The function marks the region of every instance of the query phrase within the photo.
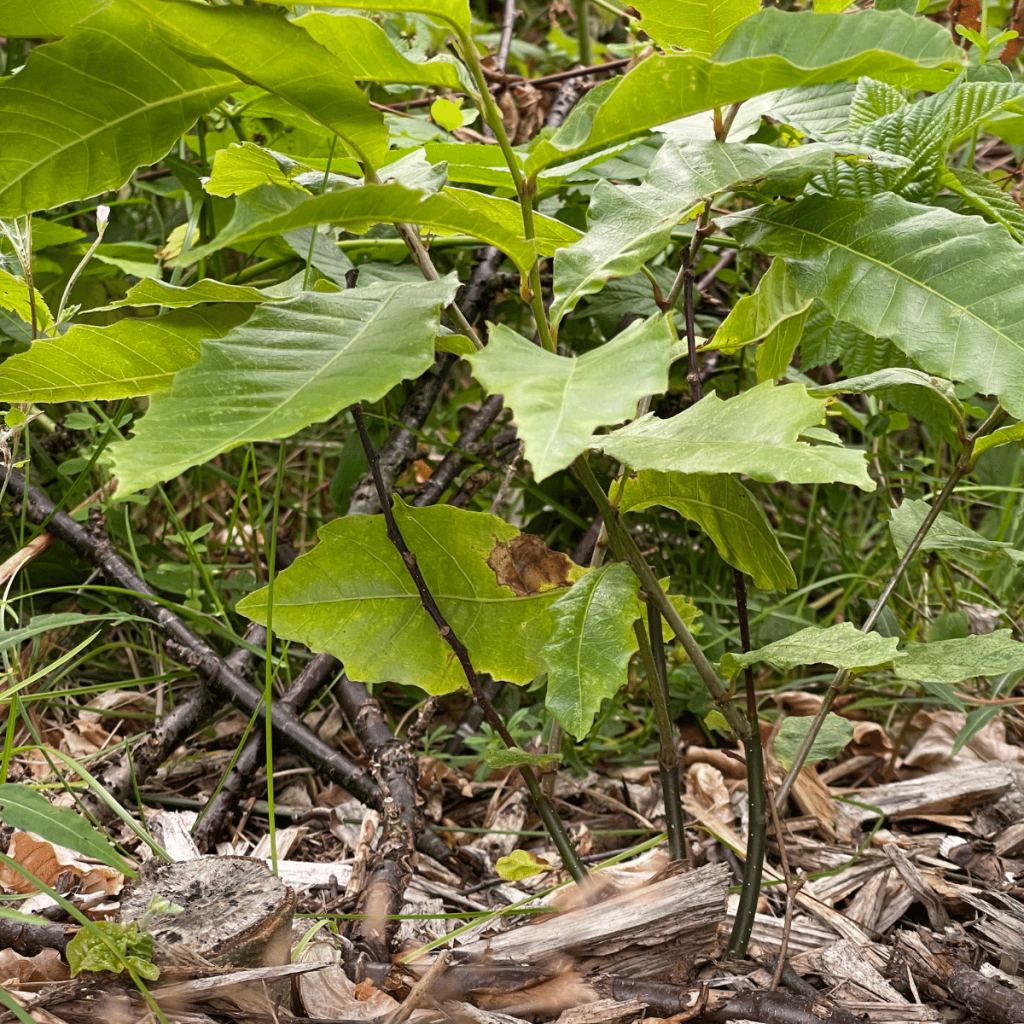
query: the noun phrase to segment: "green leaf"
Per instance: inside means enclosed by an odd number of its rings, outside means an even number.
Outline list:
[[[978,439],[974,446],[974,455],[979,456],[988,450],[1005,444],[1024,441],[1024,423],[1016,423],[998,429]]]
[[[31,296],[26,280],[0,268],[0,308],[12,311],[27,323],[31,323],[34,308],[37,330],[41,332],[49,330],[53,323],[51,314],[44,299],[37,289],[33,289]]]
[[[1014,198],[985,176],[973,170],[965,168],[943,168],[940,177],[941,185],[964,199],[967,206],[983,214],[989,221],[1002,224],[1017,242],[1024,242],[1024,211]]]
[[[1024,552],[1013,548],[1010,543],[989,540],[941,511],[920,546],[919,552],[934,551],[962,560],[967,564],[979,567],[990,567],[1001,558],[1005,558],[1015,565],[1024,562]],[[905,500],[892,514],[890,522],[890,532],[898,554],[902,558],[930,511],[930,506],[924,500]]]
[[[357,160],[376,169],[388,151],[388,135],[381,113],[372,109],[363,91],[356,86],[345,63],[315,42],[308,34],[285,18],[283,12],[249,7],[208,7],[176,0],[130,0],[163,33],[167,43],[196,64],[223,70],[280,98],[341,139]]]
[[[451,187],[432,195],[396,184],[359,186],[310,198],[295,190],[264,185],[238,198],[232,220],[210,244],[193,248],[187,254],[168,261],[168,266],[190,265],[225,247],[244,246],[300,228],[330,222],[360,234],[376,223],[411,223],[442,233],[469,234],[504,251],[525,274],[538,254],[551,255],[557,247],[571,244],[581,236],[575,229],[543,216],[535,215],[537,238],[532,244],[524,240],[519,203]]]
[[[325,234],[314,228],[302,228],[284,235],[284,239],[293,250],[305,260],[309,256],[311,239],[313,243],[311,264],[329,279],[341,287],[346,287],[346,276],[353,268],[352,262],[336,243],[333,233]],[[360,276],[368,279],[369,267],[364,266]],[[376,283],[372,280],[362,280],[363,285]],[[419,268],[411,268],[417,272]]]
[[[733,677],[742,667],[764,661],[781,670],[787,670],[806,665],[823,664],[850,671],[859,672],[884,666],[898,658],[898,637],[885,638],[874,632],[865,633],[857,629],[849,622],[827,627],[808,627],[786,638],[745,654],[725,653],[720,662],[724,673]]]
[[[125,318],[106,328],[82,324],[73,326],[63,336],[36,339],[29,351],[13,356],[0,365],[0,400],[14,402],[54,402],[104,400],[144,395],[169,388],[176,373],[197,360],[201,339],[221,337],[246,319],[250,310],[244,305],[218,305],[202,310],[180,310],[152,319]]]
[[[589,732],[603,700],[612,697],[627,681],[628,663],[638,647],[633,622],[643,614],[638,597],[639,581],[625,563],[610,563],[590,573],[568,590],[549,608],[555,626],[540,652],[548,667],[547,708],[570,735],[581,741]]]
[[[874,394],[893,408],[906,412],[940,432],[949,442],[959,446],[964,435],[964,410],[950,382],[915,369],[896,367],[861,376],[846,379],[833,385],[809,388],[809,393],[815,396],[824,396],[842,393]]]
[[[1024,334],[1018,313],[1024,301],[1024,282],[1018,272],[1022,251],[1003,229],[941,209],[917,205],[889,193],[863,201],[812,196],[787,206],[759,208],[738,216],[732,226],[745,245],[784,258],[798,290],[819,297],[833,315],[878,338],[889,338],[926,372],[970,385],[980,394],[996,394],[1015,418],[1024,418]]]
[[[99,623],[114,625],[128,621],[147,622],[143,618],[127,614],[106,614],[100,615],[71,612],[49,613],[33,615],[29,625],[16,629],[0,631],[0,652],[16,646],[43,633],[54,630],[63,630],[73,627],[84,626],[88,628]]]
[[[787,13],[767,8],[743,20],[711,59],[693,54],[647,58],[617,82],[599,107],[580,105],[552,137],[536,145],[525,167],[530,176],[560,161],[632,138],[656,125],[786,87],[834,82],[869,75],[901,86],[939,90],[963,64],[965,57],[938,25],[897,12],[863,11],[851,16],[807,12]]]
[[[724,560],[752,577],[754,585],[763,589],[786,591],[796,587],[797,583],[794,572],[763,509],[739,481],[728,475],[666,473],[645,471],[627,478],[619,506],[620,512],[625,513],[659,505],[671,508],[698,525],[711,539]]]
[[[463,670],[424,609],[408,571],[387,537],[382,515],[341,518],[320,529],[320,544],[279,575],[275,581],[273,625],[277,635],[300,641],[315,651],[329,651],[343,661],[352,676],[372,683],[393,680],[434,693],[450,692],[466,684]],[[539,651],[551,630],[550,605],[586,571],[544,547],[539,538],[523,535],[498,517],[444,506],[420,509],[408,507],[398,499],[393,507],[397,523],[448,623],[467,648],[476,670],[524,686],[545,669]],[[265,588],[239,601],[239,612],[266,623],[268,592]]]
[[[169,477],[244,443],[287,436],[312,423],[323,421],[357,400],[376,401],[401,380],[417,376],[432,364],[440,307],[452,302],[458,283],[450,276],[435,282],[377,285],[336,293],[303,293],[289,301],[260,307],[248,322],[222,339],[205,341],[198,361],[179,372],[168,392],[152,398],[148,414],[136,425],[134,438],[110,448],[120,481],[115,499]]]
[[[66,35],[74,25],[109,5],[112,0],[48,0],[44,3],[27,3],[23,0],[0,0],[0,35],[8,39],[21,38],[35,39],[42,38],[56,38]]]
[[[857,83],[855,92],[849,106],[848,126],[852,131],[865,127],[888,115],[893,114],[907,106],[909,102],[899,90],[888,84],[869,78],[861,78]]]
[[[657,420],[652,413],[621,429],[592,439],[592,447],[611,455],[636,470],[649,469],[687,473],[741,473],[766,482],[785,480],[795,483],[826,482],[847,482],[870,492],[876,486],[867,474],[863,453],[828,447],[814,447],[797,439],[802,431],[823,421],[826,403],[809,397],[803,385],[794,384],[776,387],[769,381],[723,402],[715,392],[668,420]]]
[[[455,59],[443,54],[426,61],[414,62],[397,50],[383,28],[368,18],[355,15],[341,16],[334,14],[310,13],[296,19],[294,23],[307,31],[312,38],[346,64],[348,75],[358,81],[414,84],[458,90],[472,94],[477,93],[471,77]]]
[[[1010,630],[1006,629],[987,634],[927,643],[907,643],[902,657],[895,662],[894,669],[898,678],[923,682],[952,684],[980,676],[994,676],[1024,669],[1024,644],[1014,641]]]
[[[866,165],[837,165],[826,172],[819,186],[832,195],[853,198],[866,198],[887,190],[896,192],[913,201],[929,201],[936,191],[947,151],[954,142],[967,136],[1002,107],[1024,95],[1024,87],[1012,83],[959,81],[949,88],[911,105],[886,84],[862,79],[851,105],[849,142],[905,156],[911,161],[907,168],[897,169]]]
[[[568,466],[576,456],[587,449],[596,426],[621,422],[634,416],[640,398],[667,390],[671,336],[668,322],[658,318],[634,323],[613,340],[581,356],[567,358],[545,351],[503,325],[492,325],[489,343],[484,349],[468,357],[477,378],[492,393],[501,393],[512,410],[537,482]]]
[[[92,928],[83,928],[67,943],[66,954],[73,978],[83,971],[121,973],[131,968],[141,977],[150,980],[157,980],[160,976],[159,968],[151,961],[154,951],[154,938],[149,932],[139,931],[137,922],[124,923],[108,920],[92,921]]]
[[[209,194],[224,198],[243,193],[266,184],[299,189],[293,182],[284,158],[250,142],[233,144],[215,153],[209,179],[204,181],[203,188]],[[299,170],[302,166],[288,160],[292,170]]]
[[[562,757],[558,754],[530,754],[520,748],[515,748],[505,748],[488,751],[484,755],[484,760],[490,768],[498,770],[521,765],[528,765],[545,769],[549,764],[559,762]]]
[[[809,137],[821,140],[839,134],[844,138],[848,129],[848,120],[857,87],[853,82],[842,81],[812,86],[799,86],[774,92],[763,99],[769,116]]]
[[[641,186],[614,185],[602,179],[595,184],[588,213],[589,230],[578,242],[555,253],[554,296],[549,316],[555,325],[585,296],[597,292],[610,278],[631,275],[666,246],[672,228],[698,211],[702,200],[743,183],[754,183],[775,194],[801,191],[809,179],[829,168],[840,152],[850,152],[851,146],[815,144],[787,149],[754,144],[723,144],[714,141],[665,141]]]
[[[507,856],[501,857],[495,862],[495,871],[498,876],[508,881],[517,881],[534,876],[541,872],[553,870],[553,866],[542,858],[525,850],[517,849]]]
[[[406,12],[421,13],[450,26],[464,37],[471,36],[471,16],[468,0],[314,0],[316,2],[302,5],[309,7],[322,6],[358,10]],[[271,2],[291,7],[299,6],[298,0],[269,0]]]
[[[204,303],[257,303],[269,300],[268,296],[257,289],[245,286],[229,284],[211,279],[204,279],[186,287],[175,286],[161,280],[147,279],[131,287],[123,299],[91,311],[98,312],[124,307],[162,306],[169,308],[182,308],[195,306]]]
[[[119,0],[73,27],[64,40],[35,48],[22,72],[0,82],[0,216],[13,217],[120,187],[138,166],[149,164],[163,156],[178,137],[237,86],[235,77],[197,68],[164,46],[163,33],[127,0]]]
[[[95,829],[86,819],[70,808],[54,806],[37,791],[25,785],[5,783],[0,785],[0,817],[6,825],[20,830],[32,832],[49,842],[65,847],[128,875],[134,874],[131,868],[102,834]]]
[[[801,294],[782,260],[775,259],[753,293],[741,297],[706,347],[732,353],[755,341],[764,341],[757,354],[758,382],[777,379],[783,376],[801,339],[813,300]]]
[[[652,39],[663,47],[676,47],[709,57],[725,40],[738,23],[761,9],[758,0],[639,0],[634,5],[641,15],[641,27]]]
[[[430,110],[432,121],[449,131],[462,127],[463,123],[462,111],[458,104],[444,98],[438,98],[433,101]]]
[[[853,739],[854,729],[852,722],[834,713],[829,713],[811,747],[806,761],[808,765],[836,757]],[[814,720],[812,716],[788,717],[782,724],[774,740],[774,754],[786,771],[792,766]]]

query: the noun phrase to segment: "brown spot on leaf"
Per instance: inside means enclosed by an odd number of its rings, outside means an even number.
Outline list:
[[[509,587],[517,596],[529,596],[572,585],[573,580],[570,574],[575,565],[566,555],[550,550],[539,537],[527,534],[520,534],[507,543],[498,541],[488,558],[488,564],[494,573],[498,584]]]

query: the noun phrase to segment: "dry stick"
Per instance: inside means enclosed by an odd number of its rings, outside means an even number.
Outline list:
[[[435,503],[459,473],[466,459],[465,453],[473,454],[486,430],[495,422],[503,407],[503,399],[501,395],[491,395],[484,402],[462,432],[456,443],[456,449],[449,452],[435,470],[411,503],[414,507],[425,507]]]
[[[446,353],[439,356],[434,366],[421,376],[410,392],[398,416],[398,422],[382,446],[380,454],[382,475],[389,489],[415,456],[417,441],[417,430],[425,422],[457,359],[454,355]],[[367,472],[354,488],[348,515],[372,515],[380,512],[377,492],[371,477]]]
[[[201,853],[211,848],[230,814],[241,799],[264,760],[263,735],[255,732],[250,735],[221,788],[209,803],[193,833],[193,838]],[[320,654],[311,660],[299,673],[288,690],[276,703],[287,707],[297,714],[302,714],[330,676],[341,669],[339,664],[330,654]]]
[[[394,518],[388,493],[385,488],[377,466],[376,454],[366,429],[360,404],[356,403],[351,408],[370,468],[377,484],[388,537],[400,556],[419,594],[422,606],[437,627],[441,637],[451,648],[461,665],[474,698],[482,707],[487,721],[510,749],[516,749],[516,743],[484,693],[466,648],[445,619],[427,585],[413,553],[409,550]],[[560,820],[541,791],[535,775],[529,765],[520,765],[519,770],[536,808],[562,859],[564,866],[578,884],[588,876]]]
[[[364,685],[343,675],[335,685],[334,693],[374,766],[383,791],[387,794],[383,834],[377,849],[374,865],[362,889],[358,912],[367,915],[356,924],[355,938],[357,949],[371,960],[387,960],[399,921],[393,918],[401,911],[405,892],[412,875],[412,855],[415,838],[423,830],[423,820],[418,803],[419,766],[410,744],[397,740],[386,723],[380,705],[369,693]]]
[[[197,634],[171,611],[160,604],[156,594],[121,558],[104,535],[93,536],[65,513],[56,511],[54,504],[42,491],[27,485],[21,472],[13,469],[2,471],[11,493],[26,504],[26,518],[37,524],[49,518],[48,530],[104,572],[113,584],[126,591],[137,611],[157,625],[169,648],[177,651],[176,658],[196,671],[207,688],[222,691],[234,706],[250,715],[259,707],[261,717],[268,713],[262,706],[262,694],[235,671]],[[291,710],[274,703],[270,709],[271,721],[282,741],[297,753],[320,774],[343,787],[363,802],[378,810],[382,805],[382,794],[368,773],[344,755],[328,746],[308,729]],[[420,838],[420,849],[436,859],[445,860],[452,856],[447,846],[434,832],[425,832]]]
[[[977,440],[996,429],[1008,416],[998,404],[993,411],[977,431],[968,438],[954,470],[936,499],[861,628],[861,632],[868,633],[874,626],[924,540],[931,527],[963,476],[972,471],[977,460],[973,450]],[[781,810],[837,696],[842,692],[851,675],[845,670],[838,670],[830,682],[818,711],[800,747],[793,764],[779,789],[775,805]]]
[[[496,70],[501,73],[505,73],[510,52],[515,23],[518,13],[516,6],[516,0],[504,0],[503,23],[497,53],[495,58]]]

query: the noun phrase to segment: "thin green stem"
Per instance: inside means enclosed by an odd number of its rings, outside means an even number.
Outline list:
[[[608,530],[609,541],[616,558],[629,564],[639,579],[650,600],[656,605],[681,644],[721,712],[736,735],[745,742],[750,736],[750,726],[745,716],[734,704],[728,691],[675,608],[660,586],[657,578],[630,534],[621,524],[617,509],[613,508],[593,473],[585,456],[580,456],[573,464],[574,472],[596,504]]]
[[[463,56],[472,76],[479,95],[478,99],[481,115],[493,134],[500,147],[514,184],[521,211],[525,239],[531,243],[536,237],[533,202],[536,186],[534,180],[525,178],[504,127],[500,111],[490,91],[477,53],[471,38],[459,32],[459,43]],[[527,277],[529,294],[524,289],[523,297],[528,300],[535,317],[537,330],[544,348],[552,353],[557,349],[544,308],[539,271],[539,259],[535,258]]]
[[[633,623],[639,651],[647,675],[648,687],[660,737],[659,772],[664,799],[670,855],[673,860],[685,860],[686,848],[679,778],[679,757],[674,726],[672,722],[668,704],[668,694],[665,673],[664,644],[661,627],[660,612],[653,604],[647,603],[649,636],[640,619]]]
[[[752,732],[745,744],[748,790],[748,814],[747,847],[740,897],[727,951],[730,956],[743,957],[746,953],[755,918],[757,901],[760,895],[767,838],[765,771],[757,707],[757,697],[752,667],[747,665],[744,671],[747,718]],[[742,572],[734,568],[734,581],[742,651],[747,654],[751,649],[746,584]]]
[[[574,0],[574,9],[577,33],[578,51],[578,62],[584,66],[590,66],[592,62],[592,47],[589,29],[588,0]]]

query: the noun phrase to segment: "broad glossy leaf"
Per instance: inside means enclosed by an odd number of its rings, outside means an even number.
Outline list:
[[[452,302],[458,283],[450,276],[438,281],[399,285],[378,285],[336,293],[303,293],[290,301],[261,306],[247,323],[220,340],[204,342],[199,360],[177,374],[168,393],[152,398],[148,414],[136,425],[134,437],[111,448],[120,483],[115,498],[174,476],[240,444],[287,436],[359,400],[376,401],[403,379],[417,376],[432,364],[440,307]]]
[[[578,242],[555,253],[554,297],[549,316],[555,325],[585,296],[598,291],[608,279],[634,274],[649,259],[666,246],[672,228],[698,211],[701,200],[744,182],[754,184],[775,195],[801,191],[808,180],[829,168],[844,146],[811,145],[787,149],[754,144],[666,141],[656,156],[644,183],[638,186],[615,185],[603,180],[595,184],[588,213],[589,230]]]
[[[639,581],[625,563],[610,563],[590,573],[563,594],[549,609],[555,626],[540,652],[549,669],[545,705],[568,733],[580,740],[588,733],[604,699],[612,697],[626,682],[629,660],[638,648],[633,623],[642,613],[638,599]]]
[[[407,569],[387,537],[382,515],[340,518],[319,529],[320,543],[275,580],[273,625],[278,635],[302,642],[315,651],[328,651],[343,660],[350,675],[368,682],[396,681],[435,693],[449,692],[466,685],[462,668],[424,609]],[[475,669],[524,686],[545,668],[539,652],[551,629],[550,606],[567,587],[587,572],[495,516],[443,506],[417,509],[395,500],[394,513],[401,532],[446,620],[467,648]],[[267,622],[267,589],[243,598],[237,610],[260,622]]]
[[[1024,563],[1024,552],[1013,548],[1010,543],[990,540],[941,511],[918,549],[922,552],[936,551],[970,565],[990,568],[999,558],[1005,558],[1014,564]],[[891,515],[890,532],[898,554],[902,557],[930,511],[930,505],[922,500],[905,500]]]
[[[195,306],[204,303],[259,303],[267,300],[268,296],[257,289],[245,286],[229,284],[211,279],[204,279],[186,287],[175,286],[161,280],[146,279],[131,287],[124,298],[94,310],[96,312],[125,307],[163,306],[169,308],[182,308]]]
[[[908,643],[894,667],[897,678],[934,683],[956,683],[979,676],[994,676],[1024,669],[1024,644],[1014,641],[1010,629],[1004,629],[991,633],[929,643]]]
[[[722,671],[732,677],[742,668],[763,661],[783,671],[805,665],[826,664],[844,670],[863,671],[884,666],[899,658],[897,637],[883,637],[875,632],[865,633],[855,628],[851,622],[827,627],[808,627],[786,638],[745,654],[726,653],[721,660]]]
[[[9,217],[44,209],[120,187],[138,166],[152,163],[164,155],[177,138],[238,85],[234,76],[195,67],[164,45],[161,32],[128,0],[119,0],[74,27],[63,40],[35,48],[22,72],[0,82],[0,216]]]
[[[641,28],[656,42],[663,47],[676,47],[709,56],[722,44],[738,23],[761,9],[758,0],[638,0],[634,5],[641,15]]]
[[[492,325],[488,346],[468,357],[476,376],[491,393],[501,393],[511,408],[536,480],[541,481],[566,466],[589,446],[595,427],[631,419],[641,398],[667,390],[672,336],[667,322],[659,318],[636,322],[611,341],[583,355],[566,358],[546,351],[502,325]]]
[[[516,202],[450,188],[430,195],[395,184],[358,187],[309,198],[293,190],[264,185],[238,198],[232,220],[209,245],[194,248],[185,255],[168,261],[168,265],[189,265],[223,248],[244,246],[297,229],[330,222],[360,233],[378,222],[408,222],[436,231],[469,234],[502,250],[526,273],[538,254],[550,255],[560,246],[572,244],[581,234],[574,229],[544,216],[536,215],[537,238],[534,244],[524,241],[520,208]]]
[[[698,525],[710,537],[722,558],[731,565],[751,576],[755,585],[763,589],[785,591],[796,587],[797,581],[793,570],[764,511],[741,482],[729,475],[666,473],[642,471],[627,478],[619,506],[622,513],[659,505],[671,508]]]
[[[27,3],[23,0],[0,0],[0,36],[10,39],[17,38],[56,38],[66,35],[75,24],[109,5],[112,0],[48,0],[38,3]]]
[[[458,62],[443,55],[418,63],[410,60],[397,50],[384,30],[374,21],[357,15],[343,16],[314,12],[295,19],[294,23],[304,29],[318,43],[346,64],[348,75],[358,81],[381,83],[390,82],[434,86],[473,93],[475,89],[469,76]]]
[[[31,323],[34,309],[37,332],[41,333],[48,330],[52,325],[52,317],[45,301],[37,289],[33,288],[31,295],[25,279],[14,275],[0,267],[0,308],[16,313],[24,322]]]
[[[808,753],[806,764],[813,765],[819,761],[833,758],[847,746],[854,736],[853,722],[833,713],[828,713]],[[791,767],[814,720],[811,716],[803,717],[792,716],[785,719],[775,737],[773,746],[775,755],[786,770]]]
[[[865,201],[810,197],[784,207],[761,207],[739,216],[733,226],[744,244],[784,258],[798,288],[821,299],[834,316],[875,337],[891,339],[925,371],[955,381],[968,383],[980,394],[995,394],[1016,418],[1024,418],[1024,253],[1003,228],[941,209],[913,204],[887,193]]]
[[[461,34],[468,37],[471,33],[471,15],[468,0],[316,0],[301,6],[314,7],[322,6],[355,10],[409,12],[422,13],[450,26]],[[290,7],[299,6],[299,0],[269,0],[271,2]]]
[[[807,12],[787,13],[767,8],[741,22],[712,59],[693,54],[650,57],[617,82],[600,107],[579,107],[550,139],[538,143],[526,164],[530,175],[562,160],[633,137],[659,124],[786,87],[827,83],[869,75],[900,85],[937,90],[945,87],[965,58],[938,25],[897,12],[863,11],[851,16]]]
[[[246,319],[250,310],[244,305],[218,305],[202,310],[180,310],[152,319],[124,319],[108,327],[75,325],[60,337],[36,339],[29,351],[13,356],[0,365],[0,401],[40,403],[113,399],[144,395],[169,388],[176,372],[197,360],[201,339],[222,336]]]
[[[130,0],[163,35],[170,46],[181,50],[195,64],[217,68],[264,89],[298,109],[316,123],[339,136],[356,158],[376,169],[388,151],[388,136],[381,113],[372,109],[363,91],[356,86],[346,65],[276,10],[247,7],[210,7],[174,0]]]
[[[646,469],[706,474],[741,473],[758,480],[800,483],[823,482],[845,482],[869,491],[876,486],[867,474],[863,453],[828,446],[816,447],[797,439],[801,432],[822,422],[826,403],[809,397],[803,385],[793,384],[777,387],[768,381],[724,402],[715,392],[671,419],[657,420],[652,413],[610,434],[592,438],[592,447],[613,456],[635,470]]]

